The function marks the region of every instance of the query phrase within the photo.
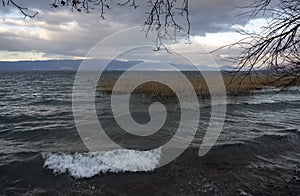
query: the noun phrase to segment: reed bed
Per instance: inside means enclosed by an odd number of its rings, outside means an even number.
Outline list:
[[[209,98],[211,94],[220,94],[225,91],[226,95],[238,96],[247,95],[252,93],[257,90],[270,86],[279,87],[284,87],[288,85],[300,85],[300,81],[293,78],[285,78],[284,80],[280,80],[279,77],[273,76],[242,76],[244,75],[237,76],[227,75],[222,75],[225,86],[225,90],[220,81],[214,81],[214,77],[210,77],[209,88],[206,81],[203,77],[199,76],[186,76],[194,88],[194,92],[189,92],[184,84],[182,79],[166,75],[168,82],[176,84],[176,88],[172,89],[165,85],[157,82],[147,82],[142,84],[133,90],[133,94],[140,94],[147,95],[151,97],[173,97],[177,95],[174,92],[181,94],[186,94],[195,93],[199,96],[203,98]],[[108,79],[102,80],[99,84],[98,88],[102,93],[107,94],[111,94],[113,90],[115,94],[124,94],[128,93],[128,87],[130,87],[135,83],[141,81],[142,76],[138,75],[138,76],[128,78],[118,79],[120,84],[117,89],[113,89],[116,83],[117,79],[112,77]]]

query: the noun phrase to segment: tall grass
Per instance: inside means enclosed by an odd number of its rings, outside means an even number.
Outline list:
[[[255,90],[259,90],[267,86],[284,87],[291,84],[292,78],[283,80],[279,80],[279,78],[274,76],[262,76],[264,75],[253,77],[240,75],[234,77],[228,74],[224,74],[223,79],[225,86],[225,90],[228,95],[238,96],[252,94]],[[149,82],[142,84],[136,88],[133,92],[133,94],[143,94],[148,95],[152,97],[175,97],[175,92],[183,94],[188,94],[194,92],[189,92],[183,84],[183,80],[175,77],[168,77],[168,82],[176,84],[176,89],[171,89],[167,86],[157,82]],[[124,79],[119,79],[119,88],[115,89],[114,88],[117,78],[112,77],[101,81],[99,86],[99,90],[104,93],[111,94],[113,90],[117,94],[124,94],[128,93],[128,87],[130,87],[136,82],[141,81],[141,76],[137,76]],[[217,94],[222,93],[223,89],[219,82],[211,83],[210,81],[210,88],[208,88],[207,84],[204,78],[199,76],[186,76],[192,85],[197,95],[204,98],[210,97],[211,93]],[[294,85],[300,85],[300,80],[294,81]]]

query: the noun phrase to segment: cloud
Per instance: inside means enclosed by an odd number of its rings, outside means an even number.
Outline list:
[[[38,10],[39,14],[33,19],[22,19],[23,16],[14,8],[10,6],[1,9],[2,15],[0,18],[0,46],[1,60],[5,60],[5,53],[9,56],[8,58],[13,59],[10,55],[14,52],[20,53],[25,52],[27,57],[32,52],[33,57],[38,59],[43,58],[55,57],[60,58],[73,58],[84,57],[87,52],[96,44],[105,37],[115,32],[131,27],[143,24],[147,16],[146,12],[150,9],[145,1],[138,1],[139,7],[136,9],[129,7],[112,6],[112,9],[106,11],[105,16],[105,20],[100,19],[98,7],[89,14],[70,11],[70,8],[65,8],[53,9],[49,7],[49,1],[29,0],[27,1],[19,1],[23,6],[33,10]],[[247,21],[236,16],[240,10],[235,7],[249,4],[251,0],[246,1],[234,0],[199,0],[190,2],[190,14],[192,26],[191,34],[197,37],[201,36],[205,38],[206,42],[213,40],[220,34],[224,33],[221,39],[228,39],[232,37],[229,33],[235,30],[231,28],[234,25],[244,26]],[[180,23],[185,24],[184,17],[176,16]],[[115,46],[111,45],[112,49],[118,46],[117,41]],[[133,33],[132,38],[134,41],[135,36]],[[224,35],[229,32],[227,38]],[[207,43],[209,46],[213,43]]]

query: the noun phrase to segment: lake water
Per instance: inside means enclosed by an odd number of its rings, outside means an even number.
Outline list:
[[[224,127],[214,148],[202,158],[197,155],[203,134],[208,125],[211,108],[209,100],[200,100],[200,122],[196,136],[189,148],[175,160],[166,166],[152,170],[157,163],[152,160],[159,160],[161,155],[160,150],[155,150],[146,155],[134,150],[116,151],[110,154],[105,152],[89,152],[80,138],[75,125],[72,110],[72,93],[74,78],[76,73],[71,71],[31,71],[25,72],[0,72],[0,195],[13,195],[24,194],[51,195],[55,194],[64,195],[82,194],[87,195],[99,194],[108,195],[263,195],[300,195],[300,88],[296,86],[284,91],[274,88],[269,88],[258,91],[251,95],[238,97],[228,97],[227,113]],[[169,99],[162,100],[168,110],[168,117],[167,122],[157,134],[150,138],[137,138],[121,132],[114,120],[110,108],[110,96],[97,93],[96,106],[99,120],[111,138],[118,143],[132,149],[140,148],[147,149],[154,149],[170,140],[178,126],[180,107],[176,100]],[[157,100],[136,95],[132,100],[131,115],[140,123],[149,121],[149,117],[143,108]],[[132,165],[132,171],[121,171],[109,165],[104,160],[115,162],[121,159]]]

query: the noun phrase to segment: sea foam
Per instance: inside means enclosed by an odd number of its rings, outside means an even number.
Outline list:
[[[42,153],[43,158],[45,159],[44,168],[52,170],[55,174],[59,174],[68,173],[72,176],[76,178],[89,178],[94,176],[98,174],[110,172],[112,173],[127,172],[125,171],[134,172],[144,172],[153,171],[159,163],[161,155],[161,148],[148,151],[139,151],[122,149],[104,152],[98,152],[76,153],[72,154],[64,153]]]

